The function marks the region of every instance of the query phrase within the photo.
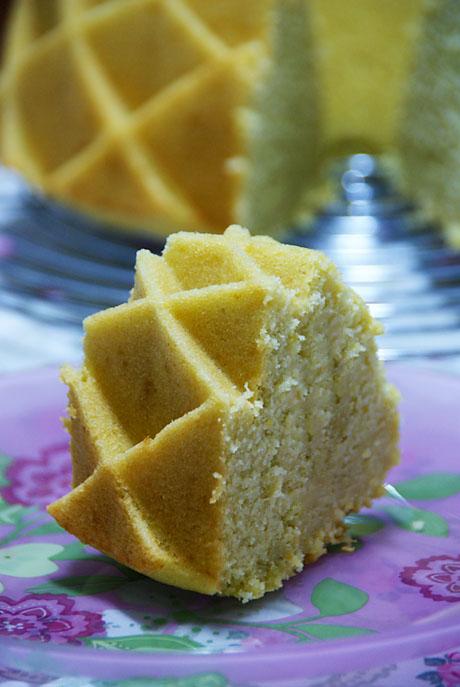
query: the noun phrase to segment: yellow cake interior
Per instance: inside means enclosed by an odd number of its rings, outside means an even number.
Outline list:
[[[387,384],[376,355],[375,336],[379,331],[361,299],[342,282],[334,266],[320,253],[277,243],[267,237],[251,237],[247,231],[233,226],[220,236],[179,232],[169,238],[162,258],[143,250],[138,254],[135,285],[130,302],[90,317],[86,322],[85,363],[79,372],[66,367],[62,376],[70,388],[69,420],[75,489],[49,507],[60,524],[82,540],[154,579],[209,594],[216,593],[250,600],[279,587],[283,581],[326,552],[326,545],[343,538],[343,518],[378,496],[388,469],[397,461],[398,427],[395,390]]]

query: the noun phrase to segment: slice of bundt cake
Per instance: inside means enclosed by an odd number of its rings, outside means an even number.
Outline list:
[[[370,503],[380,492],[387,470],[398,461],[398,425],[395,390],[386,383],[376,355],[375,335],[380,332],[362,300],[342,282],[336,269],[322,253],[280,244],[267,237],[252,238],[246,230],[233,226],[221,236],[187,233],[171,235],[161,258],[144,250],[138,254],[135,285],[129,302],[93,316],[86,321],[85,362],[80,372],[66,367],[62,376],[70,388],[69,420],[75,488],[48,508],[57,521],[80,539],[154,579],[205,593],[231,595],[247,600],[259,597],[323,554],[328,543],[341,540],[344,515]]]

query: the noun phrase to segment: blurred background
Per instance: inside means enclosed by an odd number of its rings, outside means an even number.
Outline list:
[[[136,249],[143,247],[159,252],[169,231],[187,226],[215,230],[220,221],[198,184],[202,177],[217,195],[223,183],[202,171],[220,145],[229,147],[229,134],[222,123],[233,106],[220,87],[233,82],[235,71],[228,75],[226,57],[213,55],[230,45],[239,68],[249,75],[257,56],[257,40],[245,54],[215,21],[212,35],[189,38],[185,22],[172,31],[168,16],[148,14],[136,17],[113,10],[117,2],[66,3],[33,0],[15,3],[1,3],[0,12],[4,53],[1,88],[3,140],[1,157],[8,165],[0,167],[0,371],[13,371],[80,360],[82,321],[89,314],[125,301],[131,288]],[[382,359],[416,361],[460,371],[460,255],[442,231],[442,220],[432,221],[420,209],[419,199],[401,194],[397,176],[377,149],[354,142],[329,155],[327,168],[321,172],[328,186],[309,197],[308,210],[273,228],[281,240],[326,251],[340,267],[346,280],[360,293],[386,328],[379,347]],[[200,51],[213,52],[212,60],[220,61],[215,82],[204,91],[210,102],[206,121],[202,111],[193,110],[172,136],[166,123],[180,107],[162,117],[147,99],[139,105],[141,90],[161,89],[187,112],[187,102],[146,75],[135,83],[138,74],[172,71],[167,77],[174,81],[184,68],[163,49],[167,42],[194,64]],[[177,185],[177,172],[170,186],[152,172],[160,159],[167,171],[173,151],[186,178],[187,195]],[[363,83],[380,72],[395,80],[402,68],[403,48],[391,64],[375,65],[375,73],[366,74],[366,55],[358,57]],[[84,88],[104,103],[106,120],[96,123],[79,83],[83,69],[89,75]],[[411,30],[418,3],[411,0],[400,11],[397,33]],[[308,132],[315,126],[315,113],[306,108],[304,114],[305,151],[310,154],[316,144]],[[242,33],[255,30],[249,20],[258,14],[257,3],[249,3],[246,24],[234,24]],[[297,177],[290,186],[297,186],[302,175],[312,174],[302,162],[303,149],[296,151]],[[228,167],[233,183],[241,177],[241,158],[234,154]],[[153,164],[145,150],[149,126],[157,135]],[[151,197],[163,192],[158,224],[147,219],[158,210]],[[100,127],[95,142],[80,141],[92,127]],[[302,39],[287,22],[282,29],[293,41]],[[384,17],[377,19],[385,39],[401,40],[399,35],[385,34]],[[357,71],[356,109],[362,108]],[[302,102],[292,101],[286,89],[286,102],[292,107],[302,107]],[[160,71],[151,68],[160,58],[165,63]],[[239,84],[232,92],[245,102]],[[140,181],[125,173],[127,168],[138,173]],[[266,142],[270,142],[271,131],[265,123]],[[391,117],[385,113],[382,119],[383,130]],[[120,25],[124,34],[121,41],[116,35]],[[303,73],[311,67],[306,63],[299,66]],[[144,199],[146,187],[154,194]],[[218,109],[225,102],[225,112]]]

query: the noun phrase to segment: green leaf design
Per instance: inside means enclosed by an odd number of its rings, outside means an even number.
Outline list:
[[[27,507],[17,504],[10,504],[0,498],[0,524],[13,525],[19,525],[24,520],[25,516],[36,510],[32,507]]]
[[[341,638],[352,637],[373,634],[375,631],[367,628],[338,625],[317,623],[315,624],[306,625],[301,629],[310,635],[318,639],[324,639],[322,640]]]
[[[226,677],[218,673],[201,673],[189,677],[177,678],[173,677],[161,678],[133,678],[121,681],[117,681],[116,687],[229,687],[228,681]],[[109,683],[94,683],[102,687],[109,687]],[[115,686],[111,681],[110,686],[115,687]]]
[[[114,649],[121,649],[125,650],[149,652],[156,651],[189,651],[203,647],[203,645],[187,637],[181,637],[173,635],[160,634],[156,635],[138,635],[109,638],[87,638],[82,641],[87,645],[95,648]]]
[[[229,686],[228,680],[224,675],[217,673],[206,673],[196,675],[186,678],[180,678],[178,687],[225,687]]]
[[[85,575],[83,576],[74,576],[52,580],[48,582],[28,589],[29,593],[67,594],[69,596],[74,596],[93,595],[107,592],[116,589],[127,582],[123,577],[116,576],[102,575],[89,576]]]
[[[395,486],[399,493],[406,499],[423,500],[433,500],[445,498],[460,493],[460,474],[456,473],[430,473],[425,475],[398,483]]]
[[[6,469],[11,461],[11,457],[4,454],[0,454],[0,487],[5,486],[9,484],[9,480],[7,480],[5,473],[6,473]]]
[[[46,535],[50,534],[63,533],[64,531],[56,522],[52,521],[47,523],[27,531],[28,532],[24,532],[22,536],[39,536]],[[56,556],[62,556],[63,552],[62,552]],[[53,561],[57,559],[53,557]]]
[[[56,555],[52,557],[52,560],[58,561],[61,560],[66,561],[73,560],[77,560],[89,558],[91,556],[86,551],[84,545],[77,541],[64,547],[63,551]]]
[[[362,608],[368,602],[368,594],[358,588],[335,580],[331,578],[326,578],[319,583],[314,588],[311,595],[311,602],[320,612],[321,616],[334,616],[343,615],[355,612]]]
[[[0,574],[8,575],[13,577],[28,578],[38,577],[51,574],[57,571],[58,567],[54,562],[50,560],[52,556],[58,553],[62,550],[62,546],[45,542],[41,543],[35,543],[23,544],[0,548]]]
[[[345,522],[348,528],[348,533],[353,537],[359,537],[373,534],[382,529],[385,525],[384,521],[373,515],[363,514],[353,514],[345,517]]]
[[[447,522],[440,514],[425,510],[412,508],[405,506],[394,505],[385,507],[386,511],[398,527],[409,531],[428,536],[443,537],[447,537],[449,533],[449,527]]]

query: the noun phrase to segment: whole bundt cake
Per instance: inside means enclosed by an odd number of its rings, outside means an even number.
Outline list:
[[[279,243],[268,237],[251,237],[246,230],[233,226],[221,236],[180,232],[169,237],[162,258],[144,250],[138,253],[134,290],[128,303],[91,316],[86,322],[84,366],[78,371],[66,367],[62,377],[69,386],[69,413],[74,489],[49,507],[50,512],[65,529],[126,565],[157,580],[204,593],[230,595],[246,600],[259,597],[325,553],[327,543],[342,541],[345,515],[362,507],[379,495],[388,469],[398,461],[398,425],[395,390],[385,382],[374,339],[379,330],[361,299],[342,282],[335,267],[320,253]]]
[[[15,0],[7,34],[0,88],[0,159],[23,172],[25,176],[51,196],[115,222],[161,235],[180,229],[220,232],[231,222],[240,222],[258,233],[274,233],[324,199],[324,165],[338,155],[361,152],[385,155],[403,190],[455,233],[460,215],[460,97],[455,82],[458,69],[457,44],[460,33],[460,6],[453,0],[174,0]]]

